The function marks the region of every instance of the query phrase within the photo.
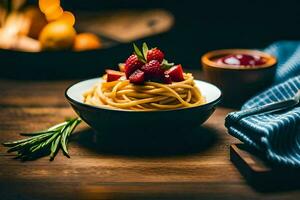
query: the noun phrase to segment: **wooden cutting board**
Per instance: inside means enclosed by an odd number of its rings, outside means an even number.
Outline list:
[[[151,10],[147,10],[143,11],[135,10],[122,10],[109,12],[99,13],[83,13],[77,17],[78,23],[78,29],[94,33],[119,42],[123,43],[127,43],[146,37],[154,35],[168,31],[172,27],[174,23],[174,16],[169,12],[165,10],[159,9],[155,9]]]
[[[277,167],[272,166],[265,161],[264,160],[262,155],[258,152],[251,150],[244,144],[235,144],[230,146],[230,159],[245,178],[249,184],[258,190],[263,191],[284,190],[288,190],[300,187],[300,169],[293,169],[289,168]]]

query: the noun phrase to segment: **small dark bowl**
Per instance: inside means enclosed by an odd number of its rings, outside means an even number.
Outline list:
[[[102,79],[96,78],[83,81],[75,84],[71,86],[66,90],[65,95],[67,99],[77,114],[89,125],[97,132],[102,134],[107,133],[114,135],[121,135],[126,134],[128,136],[147,132],[153,134],[162,129],[166,130],[166,134],[175,130],[184,129],[187,131],[191,128],[198,126],[207,120],[214,111],[221,98],[221,91],[214,85],[201,81],[195,81],[202,93],[206,98],[207,103],[196,107],[158,111],[139,111],[116,109],[112,109],[93,106],[83,103],[83,99],[82,94]]]
[[[223,95],[223,99],[222,103],[229,106],[238,107],[248,99],[252,96],[265,88],[270,85],[273,81],[275,74],[277,59],[271,55],[261,51],[256,50],[240,49],[226,49],[224,50],[218,50],[209,52],[202,56],[201,60],[204,72],[205,78],[210,82],[214,84],[219,87],[222,91]],[[237,66],[219,63],[215,62],[215,59],[231,54],[240,54],[257,55],[263,57],[267,59],[266,63],[262,65],[250,67],[246,66]]]

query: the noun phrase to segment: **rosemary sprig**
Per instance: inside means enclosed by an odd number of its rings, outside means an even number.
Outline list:
[[[73,119],[69,119],[64,122],[51,127],[46,130],[41,131],[32,133],[21,133],[21,135],[30,137],[15,141],[3,143],[4,146],[9,147],[8,152],[17,152],[16,158],[23,160],[33,160],[42,156],[50,154],[50,161],[54,160],[55,157],[60,148],[66,157],[70,158],[67,147],[70,135],[81,121],[81,118],[75,118]]]

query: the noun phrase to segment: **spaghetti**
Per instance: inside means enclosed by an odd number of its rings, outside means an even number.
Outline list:
[[[92,88],[83,94],[85,104],[101,107],[106,107],[118,109],[135,110],[142,111],[163,110],[192,107],[204,104],[205,102],[205,98],[195,84],[192,74],[188,73],[184,75],[184,80],[180,82],[174,82],[171,84],[165,84],[154,82],[146,82],[142,85],[131,84],[130,81],[122,79],[110,82],[102,81],[98,83]]]

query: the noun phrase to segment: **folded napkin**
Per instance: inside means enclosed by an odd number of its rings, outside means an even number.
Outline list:
[[[296,107],[279,112],[267,113],[250,116],[237,120],[241,111],[230,113],[225,120],[225,125],[228,129],[229,133],[251,147],[262,152],[265,157],[271,164],[289,167],[300,167],[300,105],[297,105]],[[274,85],[270,88],[254,97],[248,101],[243,105],[241,110],[243,110],[291,98],[300,90],[300,42],[288,41],[282,41],[273,44],[266,48],[264,51],[276,56],[278,60],[276,75]]]

